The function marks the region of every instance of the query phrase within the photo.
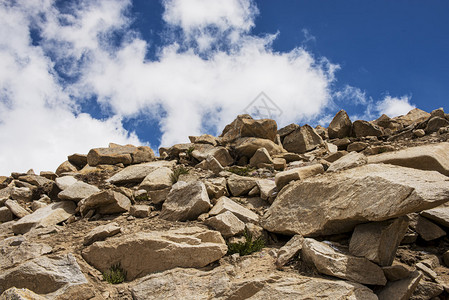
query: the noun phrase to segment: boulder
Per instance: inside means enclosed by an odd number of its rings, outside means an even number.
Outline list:
[[[269,164],[273,164],[273,161],[270,155],[266,149],[264,148],[259,148],[251,158],[250,160],[250,164],[251,166],[259,168],[262,165]]]
[[[77,202],[94,194],[100,192],[100,189],[97,187],[86,183],[81,181],[79,181],[71,185],[58,194],[58,198],[62,200],[69,200]]]
[[[55,172],[58,176],[59,176],[64,173],[70,173],[79,171],[77,169],[77,168],[68,161],[66,161],[59,165]]]
[[[146,146],[141,146],[137,147],[130,145],[123,146],[112,144],[107,148],[97,148],[91,149],[87,155],[87,161],[90,166],[95,166],[101,164],[112,165],[116,164],[121,163],[125,165],[142,163],[145,162],[149,162],[155,159],[155,156],[153,151],[150,147]]]
[[[164,202],[170,192],[171,188],[167,188],[165,189],[158,190],[152,191],[150,191],[149,194],[151,201],[154,204],[160,204]]]
[[[121,232],[121,228],[116,222],[112,222],[105,225],[101,225],[96,227],[89,232],[84,238],[83,245],[86,246],[90,245],[95,242],[98,241],[102,241],[109,237],[113,236]]]
[[[327,129],[328,129],[328,134],[330,139],[338,138],[342,138],[349,137],[351,133],[352,123],[348,115],[345,110],[340,110],[334,117]]]
[[[258,223],[259,217],[257,214],[226,197],[224,196],[219,198],[217,202],[211,210],[210,209],[209,215],[214,216],[223,213],[227,211],[232,212],[236,216],[242,221],[246,223],[250,222],[251,223]]]
[[[201,214],[209,211],[211,207],[210,201],[204,183],[197,181],[187,183],[180,181],[173,186],[162,207],[160,218],[173,221],[181,221],[194,220]]]
[[[449,228],[449,205],[448,207],[446,203],[445,205],[439,206],[435,208],[427,210],[421,211],[421,215],[433,221],[438,224],[447,228]]]
[[[218,174],[225,169],[223,167],[216,158],[210,155],[209,156],[195,167],[199,168],[198,167],[203,169],[212,171],[214,174]]]
[[[410,300],[435,299],[442,299],[439,297],[445,290],[445,289],[443,285],[439,283],[437,283],[421,280],[413,293],[412,298],[411,296]]]
[[[349,247],[349,251],[352,255],[365,257],[381,266],[390,266],[393,262],[397,249],[407,230],[408,226],[408,219],[406,216],[400,218],[392,219],[381,222],[374,222],[358,225],[355,228],[350,241]]]
[[[175,161],[156,161],[134,165],[128,166],[105,181],[115,184],[138,183],[142,182],[145,177],[156,169],[164,167],[172,169],[176,163]]]
[[[445,143],[431,144],[408,148],[394,152],[384,153],[368,157],[368,163],[383,163],[424,170],[432,170],[437,171],[449,177],[449,142],[443,142]]]
[[[217,199],[223,196],[227,196],[229,195],[227,189],[227,183],[226,178],[220,177],[216,177],[218,178],[210,178],[204,181],[207,191],[208,195],[210,199]]]
[[[416,271],[409,277],[401,280],[389,282],[385,287],[380,290],[377,294],[379,300],[409,300],[418,285],[420,281],[423,276],[420,272]]]
[[[224,238],[226,238],[241,234],[245,231],[245,224],[230,211],[227,211],[210,218],[205,221],[205,224],[220,232]]]
[[[256,178],[249,177],[236,175],[237,174],[232,174],[227,180],[228,187],[230,192],[233,196],[239,196],[247,194],[247,193],[257,185],[257,181]]]
[[[113,214],[125,212],[129,210],[131,206],[131,202],[129,198],[122,194],[111,190],[103,190],[103,191],[93,194],[79,202],[78,205],[80,212],[82,216],[86,215],[90,210],[95,210],[96,213],[105,215],[106,214]]]
[[[395,281],[403,279],[410,277],[410,276],[416,269],[405,264],[395,261],[394,261],[392,265],[388,266],[382,267],[382,269],[388,281]]]
[[[208,134],[204,134],[200,136],[189,136],[189,141],[190,139],[191,143],[204,144],[209,144],[213,146],[216,146],[218,142],[216,137],[213,136]]]
[[[369,144],[364,142],[354,142],[347,146],[347,151],[350,152],[354,151],[359,152],[367,148]]]
[[[6,200],[5,205],[12,213],[14,215],[19,218],[22,218],[30,214],[30,213],[21,206],[20,205],[17,201],[13,200]]]
[[[303,244],[301,254],[304,261],[315,266],[320,273],[351,281],[363,284],[374,285],[385,285],[387,281],[381,268],[377,265],[364,258],[352,256],[338,251],[333,247],[323,242],[319,242],[310,238],[305,238]]]
[[[267,200],[271,199],[276,191],[276,185],[274,181],[269,179],[260,179],[256,181],[256,182],[260,192],[260,195],[261,199],[269,201]]]
[[[51,183],[52,181],[42,176],[36,175],[21,175],[18,180],[23,181],[21,182],[26,182],[38,187],[43,187],[47,184]]]
[[[446,176],[434,171],[425,171],[389,165],[371,164],[337,173],[330,173],[296,182],[291,184],[280,192],[276,199],[261,220],[262,227],[268,231],[285,234],[300,234],[304,236],[312,236],[334,234],[350,231],[358,224],[370,221],[381,221],[401,216],[410,213],[432,208],[449,201],[449,182]]]
[[[413,135],[419,138],[420,137],[422,137],[426,135],[425,131],[422,129],[417,129],[412,131]]]
[[[0,295],[0,300],[44,300],[48,299],[44,297],[34,293],[34,292],[24,288],[20,289],[16,288],[17,287],[12,287],[5,291]]]
[[[276,144],[270,140],[259,138],[250,138],[240,138],[236,140],[234,145],[235,149],[235,153],[240,156],[244,156],[248,158],[251,158],[259,148],[265,148],[271,156],[277,154],[282,153],[283,149],[282,147]]]
[[[62,202],[57,202],[39,209],[28,215],[23,217],[14,224],[13,223],[12,229],[15,234],[23,234],[27,232],[31,229],[38,226],[48,226],[55,225],[66,220],[71,216],[75,214],[75,210],[76,206],[72,201],[60,201]]]
[[[138,218],[145,218],[149,216],[150,210],[150,206],[141,204],[143,205],[135,205],[131,206],[129,212],[131,216]]]
[[[105,241],[97,242],[82,251],[83,258],[90,264],[102,272],[106,271],[110,266],[120,263],[121,267],[127,272],[127,280],[131,280],[151,273],[158,272],[178,267],[191,268],[196,268],[203,267],[219,259],[225,255],[227,251],[227,246],[219,232],[197,227],[188,227],[182,229],[162,231],[139,232],[108,239]]]
[[[80,169],[82,169],[87,163],[87,156],[88,155],[75,153],[76,154],[69,155],[68,157],[68,161],[73,165]]]
[[[343,156],[335,161],[331,163],[330,167],[327,170],[327,172],[334,172],[342,170],[354,168],[360,166],[367,164],[368,160],[366,156],[361,153],[355,152],[351,152],[348,154]]]
[[[319,174],[324,173],[324,167],[320,164],[311,165],[297,168],[289,170],[280,172],[276,174],[275,179],[275,184],[279,192],[285,185],[286,185],[292,181],[302,180],[315,175]]]
[[[414,230],[418,233],[420,237],[426,241],[429,241],[437,239],[446,235],[446,232],[437,225],[424,217],[418,215],[416,221],[416,223],[412,226]]]
[[[46,298],[54,298],[63,294],[74,285],[83,285],[88,283],[79,266],[76,260],[72,254],[67,254],[50,258],[45,256],[39,257],[24,263],[14,268],[3,271],[0,275],[0,293],[12,287],[26,288],[38,294],[45,295]]]
[[[284,149],[290,152],[297,153],[301,154],[312,150],[323,143],[323,139],[318,134],[312,127],[306,124],[306,125],[302,126],[291,133],[285,137],[283,141],[283,145]]]
[[[6,207],[0,207],[0,222],[7,222],[13,220],[13,215],[10,209],[9,208],[5,206]]]
[[[239,115],[232,123],[226,126],[220,136],[222,142],[230,142],[235,140],[241,137],[253,137],[266,139],[270,140],[274,142],[276,138],[277,130],[277,125],[275,121],[270,119],[266,119],[254,120],[251,116],[247,115]]]
[[[295,130],[300,127],[298,124],[296,124],[292,123],[278,130],[277,132],[281,139],[282,139],[286,136],[291,133]]]
[[[55,182],[58,188],[62,191],[66,189],[70,186],[78,182],[79,182],[75,177],[71,176],[65,176],[61,177],[57,177],[55,180]]]
[[[428,134],[435,132],[437,132],[440,128],[444,127],[449,126],[449,121],[447,120],[443,117],[432,117],[428,122],[425,131]]]
[[[444,118],[445,117],[445,113],[443,108],[441,107],[439,108],[434,110],[430,113],[431,117],[440,117]]]
[[[404,127],[406,127],[410,125],[415,124],[426,121],[431,115],[431,114],[417,108],[415,108],[403,116],[399,116],[394,118],[393,119]]]
[[[276,262],[276,266],[279,268],[285,265],[286,263],[297,255],[298,255],[302,248],[302,245],[304,241],[304,238],[300,235],[294,235],[284,246],[280,248],[277,257]]]
[[[362,137],[373,136],[379,136],[383,135],[382,129],[378,126],[366,121],[360,120],[358,120],[353,123],[353,132],[354,136],[358,138]]]
[[[10,196],[13,200],[29,202],[30,201],[33,199],[33,192],[31,188],[27,187],[13,187],[11,191]]]
[[[139,189],[144,189],[148,191],[154,190],[158,190],[167,188],[171,187],[173,183],[172,181],[173,171],[169,168],[165,167],[161,167],[154,170],[146,176],[142,182],[139,186]]]

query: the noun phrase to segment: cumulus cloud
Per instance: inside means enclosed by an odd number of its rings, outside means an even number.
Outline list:
[[[412,109],[416,108],[416,106],[410,103],[410,97],[408,96],[396,97],[392,97],[387,95],[384,99],[378,102],[376,106],[377,111],[381,114],[385,114],[390,117],[394,117],[407,114]]]

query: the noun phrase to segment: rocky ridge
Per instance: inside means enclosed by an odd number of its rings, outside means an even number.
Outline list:
[[[73,154],[53,172],[42,172],[38,175],[32,170],[0,177],[0,299],[379,299],[447,299],[449,295],[449,148],[449,117],[441,108],[428,113],[416,108],[403,116],[391,118],[385,115],[374,121],[351,120],[344,110],[338,112],[327,128],[293,124],[278,129],[275,120],[256,120],[247,115],[240,115],[217,137],[206,135],[189,137],[191,142],[160,149],[158,158],[150,147],[111,144],[106,148],[91,149],[87,154]],[[113,285],[104,280],[104,274],[115,267],[123,271],[123,282]],[[262,247],[254,252],[231,253],[236,245],[252,247],[257,243]]]

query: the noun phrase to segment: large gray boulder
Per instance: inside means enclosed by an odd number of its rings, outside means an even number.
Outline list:
[[[105,190],[98,193],[92,195],[87,198],[82,200],[78,204],[80,211],[83,216],[91,210],[95,210],[96,213],[101,214],[113,214],[125,212],[129,210],[131,206],[131,202],[129,198],[122,194],[111,190]]]
[[[171,187],[173,184],[172,180],[173,172],[170,168],[166,167],[161,167],[154,170],[146,176],[142,182],[139,186],[139,189],[144,189],[147,191],[159,190]]]
[[[212,216],[218,215],[228,211],[233,213],[236,216],[242,221],[246,223],[258,223],[259,217],[256,213],[244,207],[232,200],[225,196],[221,196],[218,200],[214,207],[210,210],[209,214]]]
[[[187,182],[179,181],[173,186],[164,203],[162,209],[160,216],[163,219],[174,221],[181,221],[194,220],[201,214],[209,211],[211,207],[210,199],[209,199],[205,185],[201,181]]]
[[[360,166],[367,164],[368,160],[366,156],[361,153],[355,152],[350,152],[349,154],[345,155],[333,162],[331,164],[327,170],[327,172],[334,172],[338,171],[352,168]]]
[[[123,146],[111,143],[108,148],[95,148],[90,150],[87,155],[87,163],[91,166],[95,166],[101,164],[113,165],[114,164],[123,163],[124,165],[128,165],[132,163],[137,164],[154,160],[155,156],[153,151],[150,147],[146,146],[139,146],[127,145]]]
[[[270,119],[266,119],[254,120],[251,116],[247,115],[239,115],[234,121],[226,126],[225,127],[220,137],[223,142],[229,142],[233,141],[238,138],[243,137],[254,137],[266,139],[270,140],[274,142],[276,138],[277,130],[277,126],[276,121]]]
[[[362,120],[358,120],[353,123],[353,133],[357,138],[369,136],[379,136],[383,135],[383,133],[382,129],[378,126],[367,121]]]
[[[231,237],[240,234],[244,232],[245,228],[245,224],[230,211],[225,212],[217,215],[210,218],[205,221],[205,224],[220,232],[225,238]]]
[[[79,181],[69,186],[58,194],[58,198],[62,200],[69,200],[77,202],[94,194],[100,192],[99,188],[93,185],[91,185],[81,181]]]
[[[435,207],[449,200],[449,182],[446,176],[434,171],[425,171],[389,165],[371,164],[337,173],[332,173],[295,182],[282,190],[261,220],[262,227],[269,231],[284,234],[300,234],[304,236],[314,236],[340,233],[350,231],[358,224],[370,221],[381,221],[411,213]]]
[[[106,271],[110,266],[119,263],[123,269],[127,271],[127,279],[131,280],[151,273],[163,271],[178,267],[183,267],[187,268],[192,267],[203,267],[219,259],[225,255],[227,251],[227,246],[219,232],[197,227],[188,227],[182,229],[163,231],[140,232],[118,237],[113,237],[105,241],[94,243],[82,252],[83,258],[90,264],[102,272]]]
[[[244,156],[248,158],[248,159],[252,157],[259,148],[265,148],[271,156],[278,154],[283,152],[283,148],[272,141],[267,139],[258,138],[250,137],[246,137],[244,138],[240,138],[236,140],[234,144],[235,152],[239,157]]]
[[[238,196],[245,195],[257,185],[257,179],[255,178],[233,174],[227,180],[227,182],[229,190],[233,196]]]
[[[291,133],[285,137],[283,141],[283,145],[284,149],[290,152],[301,154],[312,150],[323,143],[321,136],[316,132],[314,128],[306,124],[307,125],[302,126]]]
[[[115,184],[135,183],[139,183],[149,174],[158,168],[164,167],[171,168],[175,167],[176,161],[156,161],[134,165],[128,166],[105,181]]]
[[[352,123],[348,115],[345,110],[340,110],[334,117],[330,124],[329,125],[328,130],[328,134],[330,139],[338,138],[342,138],[349,137],[351,133]]]

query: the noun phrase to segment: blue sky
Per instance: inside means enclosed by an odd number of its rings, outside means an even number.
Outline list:
[[[283,113],[273,116],[281,127],[293,122],[300,124],[327,125],[337,111],[342,108],[348,111],[352,119],[374,119],[384,112],[393,117],[416,107],[429,111],[445,106],[449,93],[449,22],[447,16],[449,1],[340,1],[162,0],[140,0],[16,1],[0,2],[0,138],[3,142],[0,151],[0,174],[28,170],[53,170],[73,152],[86,153],[90,148],[107,146],[109,142],[151,145],[155,149],[188,140],[188,136],[206,133],[219,134],[223,127],[238,115],[263,91]]]

